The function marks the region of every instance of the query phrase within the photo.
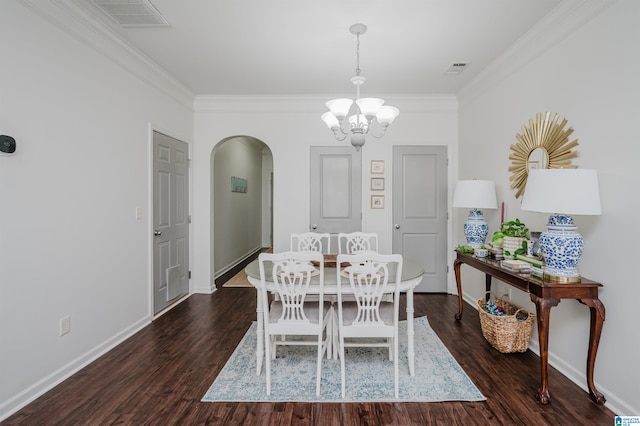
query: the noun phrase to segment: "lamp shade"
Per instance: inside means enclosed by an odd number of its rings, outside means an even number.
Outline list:
[[[457,207],[479,209],[493,209],[497,208],[497,204],[495,188],[493,181],[485,180],[462,180],[457,182],[453,200],[453,207]]]
[[[377,112],[384,103],[384,99],[374,98],[361,98],[356,100],[356,103],[360,109],[362,114],[368,117],[375,117]]]
[[[529,171],[521,208],[525,210],[548,213],[560,213],[570,215],[601,215],[601,209],[597,171],[588,169],[535,169]]]
[[[336,118],[341,119],[345,117],[348,114],[352,104],[353,104],[353,99],[341,98],[339,99],[334,99],[326,102],[326,105]]]
[[[324,112],[326,113],[322,114],[321,118],[330,129],[339,128],[339,122],[338,120],[332,112]]]
[[[377,121],[382,125],[388,126],[388,125],[392,124],[395,119],[399,114],[399,109],[392,106],[381,106],[376,115]]]

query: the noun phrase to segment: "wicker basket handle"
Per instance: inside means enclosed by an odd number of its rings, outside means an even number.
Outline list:
[[[510,301],[510,298],[508,293],[503,294],[501,297],[498,297],[495,292],[490,291],[486,291],[483,296],[486,302],[487,298],[486,296],[489,295],[489,300],[491,300],[491,296],[493,296],[493,299],[496,300],[505,300],[505,299]]]
[[[521,308],[520,308],[513,314],[517,321],[525,321],[529,318],[530,314],[530,313],[527,309]],[[520,314],[521,312],[526,314],[526,317],[523,317],[521,320],[518,316],[519,312]]]
[[[487,295],[489,295],[489,299],[490,301],[492,296],[494,300],[498,300],[499,299],[495,293],[491,291],[486,291],[483,296],[484,299],[487,300]]]

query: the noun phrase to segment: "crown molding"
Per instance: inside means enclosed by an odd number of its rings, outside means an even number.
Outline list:
[[[557,44],[599,14],[617,0],[564,0],[546,16],[539,21],[537,25],[526,33],[510,46],[490,64],[474,79],[457,93],[459,102],[461,107],[470,102],[508,77]]]
[[[338,96],[299,95],[293,96],[234,96],[212,95],[199,95],[195,97],[193,109],[197,113],[260,113],[264,112],[279,113],[315,113],[320,114],[325,111],[325,102]],[[457,112],[458,108],[457,96],[453,95],[383,95],[382,98],[400,109],[401,113],[420,113],[441,111],[446,112]]]
[[[192,92],[158,65],[140,52],[132,47],[123,39],[94,17],[87,13],[77,4],[78,0],[17,0],[23,5],[37,15],[66,32],[76,39],[121,67],[144,82],[175,100],[190,110],[192,109],[194,96]]]

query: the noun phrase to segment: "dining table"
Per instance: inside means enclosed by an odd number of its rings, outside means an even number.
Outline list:
[[[423,267],[418,263],[407,259],[403,259],[401,278],[398,289],[400,293],[406,293],[407,337],[407,357],[410,376],[414,375],[414,310],[413,295],[415,287],[421,283],[424,272]],[[264,309],[260,293],[261,281],[258,258],[247,265],[245,269],[248,280],[257,290],[257,306],[256,310],[257,318],[257,360],[256,373],[260,375],[264,356]],[[324,296],[337,295],[338,290],[337,281],[337,269],[334,262],[327,262],[324,267]],[[272,262],[265,262],[265,284],[268,291],[276,291],[272,279]],[[311,281],[307,295],[319,294],[319,276],[314,276]],[[350,286],[342,285],[342,294],[352,293]],[[389,275],[394,277],[395,273],[390,265]],[[335,255],[324,255],[335,260]],[[390,284],[395,292],[395,284]]]

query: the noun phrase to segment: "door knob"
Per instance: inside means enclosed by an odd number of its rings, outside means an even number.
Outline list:
[[[395,229],[400,229],[400,225],[398,224],[396,224],[395,227]]]
[[[162,231],[157,229],[155,230],[154,231],[154,236],[158,236],[162,235]]]
[[[314,224],[310,227],[314,230],[318,229],[317,228],[317,224]]]

